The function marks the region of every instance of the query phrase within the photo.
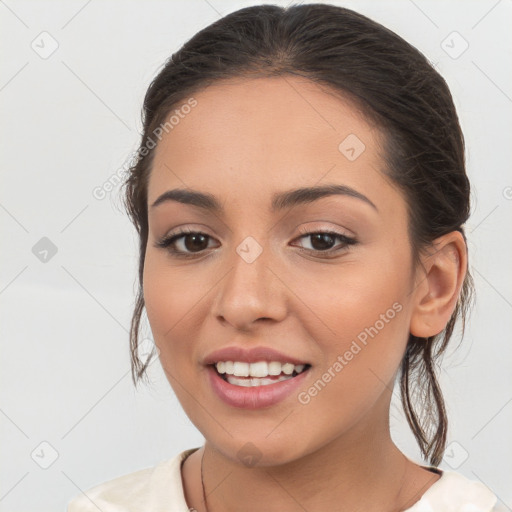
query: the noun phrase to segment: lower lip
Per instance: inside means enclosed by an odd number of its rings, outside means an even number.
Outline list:
[[[223,379],[217,372],[213,366],[209,366],[208,370],[210,382],[215,392],[219,398],[227,404],[234,407],[245,409],[257,409],[271,406],[283,400],[295,390],[303,383],[309,372],[310,367],[295,377],[274,384],[252,387],[244,387],[233,385]]]

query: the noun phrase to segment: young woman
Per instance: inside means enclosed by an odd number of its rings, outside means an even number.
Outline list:
[[[472,290],[464,231],[469,212],[469,183],[465,171],[464,142],[452,98],[446,83],[420,52],[391,31],[354,11],[330,5],[313,4],[282,7],[264,5],[241,9],[204,28],[170,58],[148,89],[144,103],[144,134],[126,185],[126,206],[140,237],[139,293],[130,331],[134,382],[143,377],[148,364],[137,357],[141,314],[146,310],[163,369],[184,410],[205,438],[205,445],[187,450],[158,465],[100,484],[69,503],[68,511],[172,511],[225,512],[321,510],[380,512],[492,511],[497,499],[483,484],[438,467],[446,446],[447,419],[434,365],[446,348],[457,320],[463,321]],[[419,465],[402,453],[392,441],[389,429],[390,399],[397,379],[406,416],[428,466]]]

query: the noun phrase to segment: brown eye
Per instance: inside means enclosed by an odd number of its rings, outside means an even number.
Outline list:
[[[300,231],[304,234],[298,239],[310,239],[310,247],[301,247],[301,250],[314,253],[320,254],[324,253],[330,255],[333,253],[337,253],[341,251],[347,250],[349,246],[357,243],[357,240],[337,232],[330,231],[310,232],[304,232]],[[337,248],[334,248],[337,239],[341,242]]]
[[[336,237],[330,234],[326,233],[313,233],[315,234],[309,235],[311,240],[311,244],[315,250],[330,250],[335,243]]]
[[[178,233],[167,235],[156,243],[155,246],[160,248],[164,248],[170,252],[173,255],[180,257],[187,257],[197,255],[206,250],[209,246],[208,242],[213,238],[203,232],[196,232],[187,230],[183,230]]]
[[[191,234],[182,235],[175,239],[175,243],[180,239],[182,239],[183,247],[188,251],[194,252],[203,250],[207,248],[208,244],[208,236],[200,233],[195,233]]]

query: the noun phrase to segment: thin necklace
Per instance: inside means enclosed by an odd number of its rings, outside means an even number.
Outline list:
[[[206,512],[209,512],[206,499],[206,495],[204,483],[203,472],[203,462],[205,450],[204,448],[203,453],[201,459],[201,465],[200,469],[203,499],[204,506],[206,510]],[[404,471],[402,479],[402,483],[397,495],[398,496],[400,495],[405,481],[405,475],[406,467],[404,467]],[[404,509],[400,508],[397,510],[401,511]],[[407,465],[407,461],[405,461],[406,463]],[[405,455],[404,458],[405,460]]]
[[[203,497],[203,501],[206,512],[209,512],[206,500],[206,496],[204,484],[203,471],[203,462],[205,450],[204,448],[203,453],[201,459],[201,480]]]

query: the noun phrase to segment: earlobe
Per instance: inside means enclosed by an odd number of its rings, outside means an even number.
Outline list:
[[[427,252],[420,257],[422,265],[418,270],[418,284],[415,293],[410,329],[411,334],[418,337],[429,337],[440,333],[446,326],[456,306],[458,297],[466,274],[467,266],[467,250],[463,235],[458,231],[453,231],[435,240]]]

